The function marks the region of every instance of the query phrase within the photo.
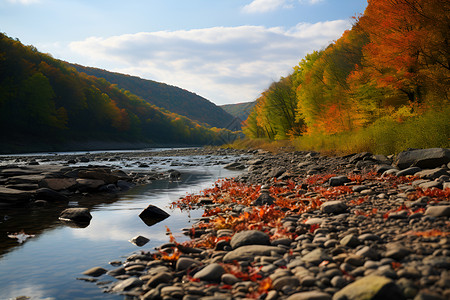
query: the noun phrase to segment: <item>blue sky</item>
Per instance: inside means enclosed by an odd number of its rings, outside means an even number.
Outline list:
[[[309,52],[321,49],[340,36],[343,31],[351,27],[351,17],[363,12],[368,3],[363,0],[161,0],[0,0],[0,31],[57,58],[71,62],[128,74],[177,86],[196,93],[219,105],[223,104],[253,101],[274,81],[292,72],[292,68]]]

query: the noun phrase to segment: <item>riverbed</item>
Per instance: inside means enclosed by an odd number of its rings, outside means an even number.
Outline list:
[[[119,168],[127,172],[136,171],[145,171],[142,165],[147,164],[150,171],[158,171],[173,169],[181,172],[181,178],[175,181],[167,179],[155,180],[148,184],[137,186],[126,192],[113,196],[92,196],[79,201],[75,200],[69,202],[69,207],[89,207],[92,217],[90,224],[85,228],[74,228],[65,225],[58,220],[58,214],[64,207],[53,204],[42,208],[24,209],[0,208],[0,299],[14,299],[23,295],[31,299],[123,299],[123,296],[102,293],[100,281],[100,288],[94,284],[76,279],[82,277],[82,272],[94,266],[107,268],[110,261],[125,260],[127,256],[142,250],[150,250],[170,240],[166,233],[168,227],[178,241],[187,239],[182,233],[181,229],[189,226],[204,212],[200,210],[184,211],[170,208],[170,204],[186,194],[195,193],[211,186],[217,179],[237,176],[240,172],[223,169],[224,164],[234,161],[240,157],[231,155],[198,155],[194,153],[187,155],[173,153],[157,155],[145,155],[149,152],[111,152],[105,153],[57,153],[20,156],[2,157],[2,164],[21,164],[34,160],[41,164],[67,163],[71,156],[76,157],[85,156],[89,157],[88,161],[76,165],[107,165]],[[149,227],[138,216],[149,204],[155,205],[169,213],[171,217]],[[145,246],[139,247],[128,241],[139,234],[151,239]],[[9,238],[8,234],[16,233],[21,231],[34,236],[21,243],[14,239]],[[99,154],[102,160],[95,160],[94,154]]]

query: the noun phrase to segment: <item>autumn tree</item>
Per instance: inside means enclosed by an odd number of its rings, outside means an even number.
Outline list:
[[[377,86],[382,88],[386,87],[398,90],[405,94],[409,101],[421,102],[428,96],[437,97],[441,100],[448,101],[449,94],[450,54],[450,2],[445,0],[370,0],[364,14],[359,20],[360,25],[369,36],[370,41],[364,48],[365,59],[363,66],[372,78],[376,80]]]

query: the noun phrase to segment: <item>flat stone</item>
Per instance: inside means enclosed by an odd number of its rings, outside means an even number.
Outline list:
[[[120,281],[116,282],[111,288],[111,291],[114,292],[121,292],[129,290],[133,288],[134,287],[140,286],[144,283],[141,280],[135,277],[130,277],[130,278]]]
[[[435,188],[442,189],[443,186],[441,182],[435,181],[430,181],[428,182],[427,182],[419,184],[419,187],[423,189],[428,189]]]
[[[53,190],[59,191],[62,190],[74,188],[77,184],[77,182],[75,178],[43,178],[39,183],[39,187],[49,188]]]
[[[79,178],[75,181],[82,187],[84,187],[88,189],[97,189],[101,186],[106,184],[105,183],[103,180],[93,179],[89,179]]]
[[[87,270],[82,273],[85,275],[94,277],[98,277],[106,273],[107,271],[106,269],[99,267],[94,267],[92,268]]]
[[[324,292],[318,291],[308,291],[306,292],[302,292],[293,294],[286,299],[288,300],[331,300],[332,298],[330,295]]]
[[[24,201],[29,200],[32,195],[34,195],[34,193],[29,191],[25,191],[16,189],[1,187],[0,188],[0,201],[2,202],[13,203],[17,201]]]
[[[40,174],[35,174],[33,175],[23,175],[11,177],[7,180],[8,185],[9,184],[14,184],[33,183],[40,183],[38,182],[45,178],[45,176]]]
[[[329,201],[325,202],[320,206],[320,210],[324,213],[338,214],[346,212],[347,208],[347,206],[344,202],[339,200],[334,200],[336,201]]]
[[[405,298],[400,288],[396,285],[394,281],[386,277],[371,275],[369,275],[358,280],[348,285],[333,295],[333,300],[345,299],[349,300],[374,299],[398,299],[400,300]]]
[[[412,252],[411,250],[398,243],[390,243],[386,245],[387,250],[384,256],[390,258],[397,260],[401,260]]]
[[[317,265],[321,263],[322,261],[327,260],[329,261],[333,259],[326,253],[326,251],[321,248],[317,248],[307,254],[300,259],[303,260],[303,261]]]
[[[408,168],[407,168],[398,172],[397,172],[396,176],[402,176],[413,175],[421,171],[422,171],[422,169],[418,167],[410,167]]]
[[[106,170],[99,168],[101,169],[85,170],[81,170],[77,173],[80,178],[91,179],[100,180],[107,184],[116,183],[121,178],[117,176],[112,174]]]
[[[270,236],[265,233],[261,231],[255,230],[248,230],[246,231],[242,231],[235,234],[232,238],[230,242],[231,247],[234,249],[247,245],[270,245]]]
[[[367,257],[367,258],[375,260],[379,258],[379,253],[375,250],[367,245],[356,252],[355,254],[358,255],[362,257]]]
[[[296,277],[292,276],[284,276],[279,278],[278,278],[273,281],[272,284],[273,289],[280,290],[285,286],[289,286],[288,285],[296,287],[297,286],[301,283],[299,281]]]
[[[426,215],[435,217],[448,216],[446,217],[450,216],[450,205],[440,205],[436,206],[430,206],[426,209],[425,214]]]
[[[252,261],[257,256],[270,256],[274,253],[278,254],[282,254],[287,251],[279,247],[262,245],[249,245],[247,246],[243,246],[236,249],[226,254],[223,258],[223,262],[226,263],[235,261]]]
[[[221,276],[225,273],[225,269],[219,264],[215,263],[211,263],[213,264],[208,265],[198,272],[193,276],[195,279],[199,279],[205,281],[207,281],[220,282],[221,278]]]
[[[443,175],[447,175],[449,174],[447,169],[443,168],[436,168],[434,169],[430,169],[421,171],[415,174],[415,176],[417,176],[423,179],[428,179],[433,180],[438,178]]]

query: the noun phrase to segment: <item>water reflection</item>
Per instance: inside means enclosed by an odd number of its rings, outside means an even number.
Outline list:
[[[36,299],[123,299],[123,296],[105,294],[94,284],[75,279],[84,271],[95,266],[111,269],[107,261],[122,259],[134,252],[144,250],[150,250],[170,240],[166,234],[166,228],[170,228],[178,242],[187,239],[181,232],[182,228],[187,226],[202,214],[202,211],[182,212],[178,209],[170,209],[170,203],[189,193],[194,193],[211,186],[218,177],[232,177],[238,173],[227,171],[218,166],[210,167],[191,167],[177,168],[181,173],[181,181],[156,181],[148,185],[138,187],[118,197],[108,197],[101,199],[90,197],[77,199],[71,204],[90,208],[92,219],[90,224],[85,228],[76,228],[65,225],[58,220],[59,213],[66,207],[47,207],[32,211],[7,211],[11,218],[0,225],[0,243],[4,253],[0,257],[0,299],[14,298],[20,296],[28,296]],[[139,215],[150,203],[171,214],[168,218],[150,227],[140,220]],[[27,233],[37,235],[20,245],[14,240],[4,238],[7,232],[18,232],[23,229]],[[127,241],[139,234],[151,240],[144,246],[140,248]],[[111,280],[108,276],[100,280]]]

